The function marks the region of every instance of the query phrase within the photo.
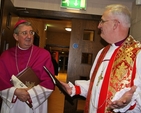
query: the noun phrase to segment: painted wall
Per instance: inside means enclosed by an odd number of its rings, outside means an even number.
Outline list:
[[[60,7],[61,0],[10,0],[13,2],[14,6],[19,7],[31,8],[38,9],[50,10],[57,11],[72,12],[87,14],[103,15],[102,14],[105,6],[109,4],[118,4],[116,3],[125,5],[128,7],[130,8],[128,9],[132,9],[132,4],[134,0],[87,0],[87,7],[86,11],[75,10],[71,10],[65,9]]]
[[[141,41],[141,5],[136,5],[135,1],[133,4],[132,11],[132,20],[131,31],[131,35],[136,39],[140,41]]]

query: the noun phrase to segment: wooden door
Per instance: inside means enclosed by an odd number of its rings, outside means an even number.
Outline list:
[[[1,14],[0,21],[1,19],[0,23],[1,27],[0,25],[0,54],[7,49],[11,47],[15,46],[16,42],[14,38],[13,37],[13,28],[15,23],[18,19],[18,16],[16,14],[16,10],[14,6],[11,1],[12,0],[1,0]]]
[[[0,54],[5,50],[9,48],[10,47],[15,46],[16,43],[13,37],[13,22],[14,24],[16,20],[17,21],[18,18],[15,13],[16,13],[15,10],[15,9],[11,1],[12,0],[0,0],[0,12],[1,10],[0,15]],[[0,106],[1,108],[2,101],[1,97],[0,100]]]

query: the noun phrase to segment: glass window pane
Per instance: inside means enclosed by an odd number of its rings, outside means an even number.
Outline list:
[[[92,62],[92,58],[93,54],[91,53],[82,53],[81,59],[81,63],[84,64],[90,64],[91,66]]]

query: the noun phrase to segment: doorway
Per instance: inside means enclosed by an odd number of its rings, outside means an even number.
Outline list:
[[[59,61],[58,66],[60,74],[61,73],[67,73],[68,63],[68,55],[60,55],[59,57]]]
[[[69,50],[70,42],[71,32],[65,30],[66,27],[71,28],[71,20],[46,20],[45,24],[47,29],[46,30],[46,49],[50,51],[52,53],[57,53],[55,57],[55,59],[58,64],[58,74],[59,72],[62,73],[67,73],[68,61]]]

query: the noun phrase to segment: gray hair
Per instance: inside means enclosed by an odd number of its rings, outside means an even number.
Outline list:
[[[123,23],[121,24],[125,27],[130,27],[131,25],[131,14],[128,8],[127,7],[120,4],[115,4],[111,5],[108,5],[106,8],[106,10],[109,10],[114,18],[115,19],[116,19],[121,23]]]
[[[22,26],[26,25],[27,26],[32,26],[30,22],[25,22],[20,24],[14,29],[14,33],[17,34],[19,33],[19,27]]]

